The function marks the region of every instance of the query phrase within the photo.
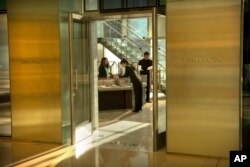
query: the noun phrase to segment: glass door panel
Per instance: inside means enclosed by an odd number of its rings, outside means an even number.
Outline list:
[[[71,96],[72,130],[72,139],[74,143],[76,143],[84,139],[92,134],[91,119],[91,108],[90,85],[90,70],[89,47],[89,35],[88,37],[89,32],[88,25],[89,25],[87,21],[83,21],[81,15],[71,14],[70,35],[71,46],[70,53],[71,77]]]
[[[10,76],[9,69],[9,61],[8,34],[7,17],[7,13],[0,13],[0,63],[0,136],[11,136],[11,111],[10,92],[10,85],[9,74]]]
[[[165,40],[166,36],[165,31],[165,24],[166,26],[165,16],[159,15],[158,12],[157,8],[153,8],[152,13],[152,41],[153,63],[153,118],[154,140],[154,151],[157,151],[164,148],[166,144],[166,92],[166,61]]]
[[[158,53],[157,51],[158,71],[157,75],[158,81],[158,108],[158,133],[157,140],[158,145],[158,149],[161,149],[165,147],[166,143],[166,92],[166,64],[166,52],[165,47],[166,43],[166,29],[165,27],[166,23],[166,19],[164,15],[157,14],[157,47]],[[159,12],[158,10],[157,13]]]

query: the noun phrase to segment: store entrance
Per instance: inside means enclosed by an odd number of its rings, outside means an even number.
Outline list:
[[[158,41],[159,45],[157,50],[159,50],[158,55],[156,75],[151,71],[150,83],[149,87],[150,91],[150,101],[146,104],[146,95],[147,77],[140,76],[140,68],[139,61],[144,58],[144,52],[149,52],[149,59],[153,60],[157,54],[153,55],[153,51],[155,48],[152,44],[152,13],[144,14],[138,16],[133,14],[122,17],[107,15],[98,16],[87,15],[83,16],[75,14],[71,15],[72,22],[70,35],[71,69],[71,98],[72,124],[72,137],[76,143],[78,129],[88,128],[81,132],[81,140],[92,134],[108,138],[108,135],[112,136],[112,140],[105,143],[109,146],[123,145],[134,149],[143,148],[149,151],[154,151],[153,141],[157,139],[154,138],[153,124],[158,123],[154,121],[153,113],[158,111],[153,109],[153,104],[159,105],[160,115],[161,119],[159,128],[165,129],[165,110],[166,94],[165,90],[166,86],[164,81],[165,77],[165,37],[163,33],[159,34]],[[123,72],[119,65],[120,61],[125,58],[135,67],[135,72],[140,78],[143,84],[142,99],[143,106],[141,111],[138,113],[133,112],[135,100],[133,87],[129,78],[115,78],[116,75],[122,75]],[[102,58],[107,58],[109,63],[108,69],[105,71],[108,75],[105,77],[99,75],[99,68],[102,63]],[[160,89],[156,91],[157,100],[153,99],[153,79],[156,79],[155,75],[159,76],[157,82],[155,89]],[[164,28],[165,21],[164,17],[158,17],[159,23]],[[80,118],[81,120],[75,120]]]
[[[157,66],[155,66],[157,73],[158,74],[153,74],[152,64],[149,71],[150,75],[148,83],[147,80],[147,75],[140,75],[142,68],[139,61],[144,59],[144,53],[149,52],[148,59],[153,60],[157,55],[152,53],[154,48],[152,44],[153,40],[152,33],[153,35],[152,13],[148,14],[141,14],[140,16],[132,14],[120,17],[111,17],[100,20],[97,21],[97,51],[98,59],[97,68],[99,74],[98,77],[98,91],[99,127],[103,128],[107,127],[111,130],[117,129],[118,134],[124,127],[128,127],[124,132],[124,136],[117,139],[111,143],[114,147],[117,143],[120,145],[128,146],[131,148],[138,149],[142,147],[149,151],[153,151],[153,123],[158,124],[153,119],[153,112],[158,112],[160,120],[158,126],[157,124],[158,133],[165,135],[166,127],[165,115],[166,99],[166,68],[165,63],[166,59],[165,52],[165,28],[165,17],[157,15],[157,19],[160,25],[159,28],[161,33],[157,34],[158,44],[158,52]],[[111,75],[122,75],[124,71],[119,66],[120,61],[125,58],[135,69],[134,71],[141,80],[143,84],[142,99],[143,106],[141,111],[138,113],[133,112],[135,100],[134,97],[134,91],[130,79],[127,80],[123,78],[116,79]],[[153,105],[154,101],[153,96],[153,78],[157,75],[157,82],[159,86],[155,87],[158,98],[155,101],[159,111],[155,110],[153,111]],[[107,71],[101,70],[104,62],[103,60],[107,60],[109,64],[105,66]],[[149,99],[146,98],[147,88],[149,84]],[[144,127],[138,128],[137,123]],[[131,133],[126,133],[127,130]],[[136,124],[136,126],[129,126]],[[102,75],[106,73],[108,75]]]

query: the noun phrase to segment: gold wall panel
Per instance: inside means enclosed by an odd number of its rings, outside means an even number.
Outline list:
[[[167,44],[167,151],[171,152],[221,157],[229,157],[229,150],[238,150],[240,146],[240,126],[240,86],[240,42],[241,10],[241,0],[194,0],[172,1],[167,1],[167,20],[166,18]]]
[[[11,96],[12,120],[12,136],[14,139],[46,142],[62,143],[61,126],[61,116],[60,63],[60,41],[59,18],[59,2],[56,0],[7,0],[7,7],[8,15],[9,37],[10,59],[10,64]]]

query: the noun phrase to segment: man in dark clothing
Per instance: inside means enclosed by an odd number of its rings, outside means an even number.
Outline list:
[[[144,52],[144,59],[140,60],[138,64],[139,65],[141,66],[140,74],[142,75],[146,75],[147,77],[146,95],[146,102],[150,102],[150,70],[149,72],[148,67],[152,66],[152,60],[149,59],[149,52]]]
[[[119,77],[130,77],[131,82],[133,85],[133,89],[135,97],[135,110],[134,108],[133,112],[139,112],[142,108],[142,84],[138,77],[136,75],[134,71],[132,66],[129,65],[126,59],[123,59],[120,63],[120,64],[124,69],[125,67],[125,74]]]

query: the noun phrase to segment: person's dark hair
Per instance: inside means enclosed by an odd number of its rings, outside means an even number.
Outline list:
[[[137,69],[125,59],[122,59],[120,63],[121,64],[125,64],[129,66],[134,70]]]
[[[127,64],[128,65],[129,64],[127,60],[126,59],[122,59],[120,63],[121,64]]]
[[[101,63],[100,64],[107,68],[109,68],[109,62],[106,64],[105,65],[105,60],[107,60],[107,61],[109,60],[105,57],[104,56],[101,60]]]
[[[145,51],[147,52],[144,52],[144,55],[149,55],[149,52]]]

